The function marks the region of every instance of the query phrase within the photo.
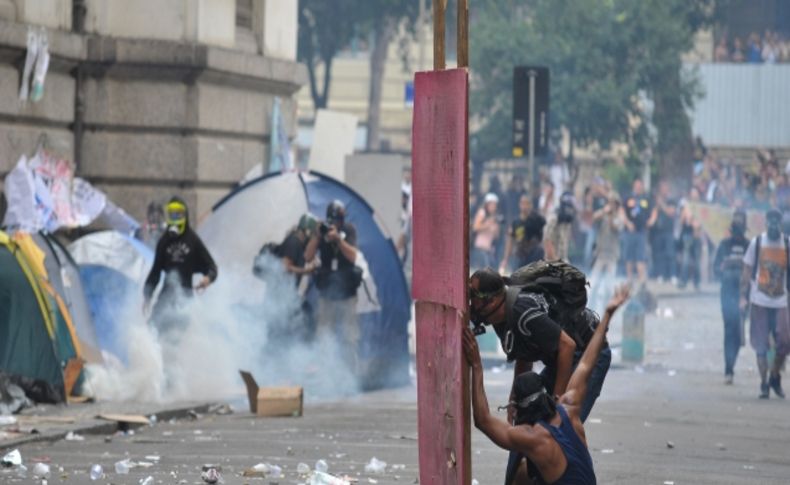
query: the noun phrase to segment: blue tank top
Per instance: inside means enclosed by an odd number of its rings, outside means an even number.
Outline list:
[[[567,464],[566,470],[560,478],[551,485],[596,485],[596,479],[589,451],[576,432],[563,406],[558,404],[557,409],[561,417],[561,423],[559,427],[555,427],[545,421],[537,421],[550,432],[561,448],[566,458]]]

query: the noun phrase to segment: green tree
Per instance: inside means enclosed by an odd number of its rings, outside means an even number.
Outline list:
[[[327,107],[330,92],[332,64],[333,60],[340,50],[347,46],[355,35],[356,25],[360,22],[358,1],[353,0],[301,0],[299,11],[298,52],[298,60],[307,66],[311,96],[316,110]],[[323,65],[323,78],[318,80],[318,65]]]
[[[640,104],[640,94],[646,95],[655,106],[652,118],[658,132],[657,148],[663,174],[690,179],[691,158],[685,155],[691,144],[691,132],[686,110],[691,107],[698,92],[694,77],[682,75],[681,55],[692,47],[695,32],[715,18],[714,0],[489,0],[472,24],[470,45],[473,80],[471,112],[476,129],[473,140],[474,156],[483,158],[507,156],[510,152],[512,109],[512,70],[515,65],[547,65],[551,73],[551,102],[550,122],[553,128],[567,127],[573,143],[584,147],[594,142],[605,149],[612,142],[624,142],[637,149],[643,148],[649,140],[646,115]]]

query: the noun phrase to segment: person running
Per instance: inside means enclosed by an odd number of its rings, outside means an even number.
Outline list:
[[[474,423],[492,442],[504,449],[526,456],[535,468],[527,469],[526,461],[522,460],[514,477],[508,479],[506,485],[533,484],[532,477],[539,483],[550,483],[556,485],[595,485],[596,479],[581,417],[589,380],[605,342],[605,335],[614,312],[627,300],[629,293],[625,286],[617,289],[608,305],[603,317],[571,377],[565,392],[558,398],[546,390],[544,383],[539,374],[529,371],[519,374],[514,384],[514,395],[508,406],[515,409],[515,420],[513,425],[491,415],[484,387],[483,370],[478,346],[474,336],[468,328],[463,329],[463,348],[465,357],[472,370],[472,402]]]

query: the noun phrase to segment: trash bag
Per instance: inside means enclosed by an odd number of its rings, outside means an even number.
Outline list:
[[[0,370],[0,415],[8,415],[16,413],[27,407],[34,405],[27,397],[23,389],[19,386],[13,383],[10,376]]]

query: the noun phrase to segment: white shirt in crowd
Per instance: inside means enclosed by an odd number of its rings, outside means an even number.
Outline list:
[[[783,252],[786,259],[788,250],[785,246],[784,235],[777,241],[771,241],[764,232],[761,236],[760,247],[760,259],[765,262],[759,266],[756,277],[751,279],[750,303],[767,308],[785,308],[788,304],[786,282],[787,263],[785,258],[785,265],[781,272],[781,276],[776,274],[775,279],[781,278],[781,281],[776,281],[777,288],[780,288],[781,296],[772,296],[767,294],[760,290],[758,282],[761,276],[761,272],[769,272],[767,265],[771,263],[772,256],[781,255]],[[755,261],[756,243],[756,238],[753,238],[750,243],[743,259],[744,264],[753,268],[758,262]],[[764,277],[769,277],[767,273]]]

